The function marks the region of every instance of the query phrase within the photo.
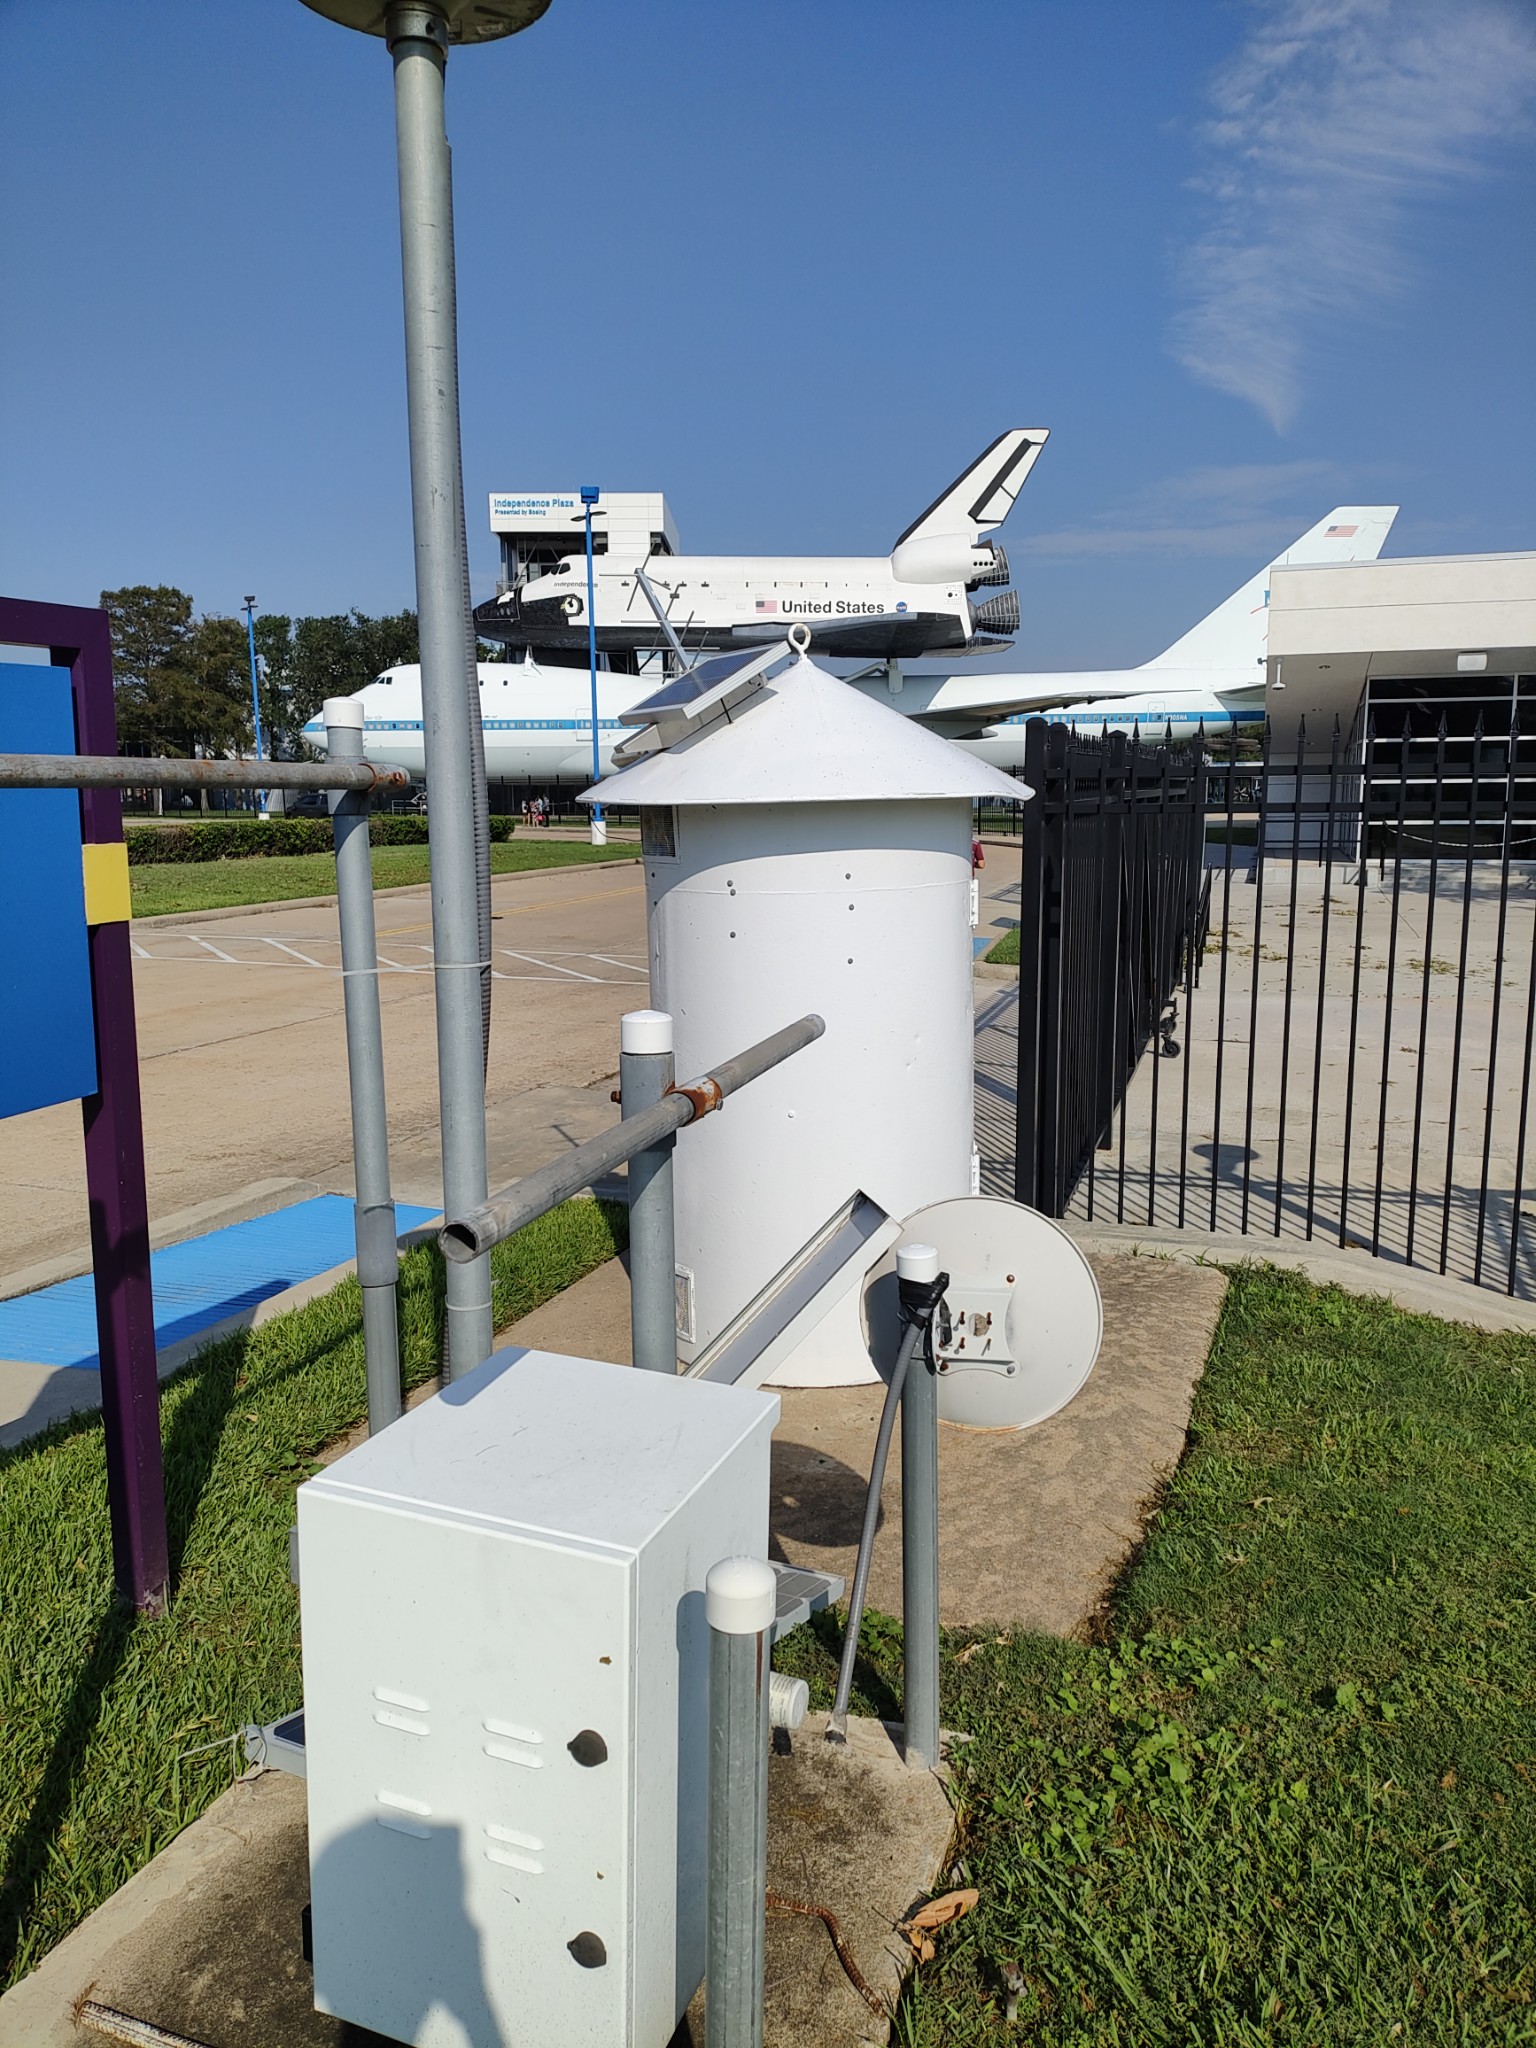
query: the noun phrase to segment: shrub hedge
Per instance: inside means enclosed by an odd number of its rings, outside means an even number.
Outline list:
[[[264,822],[254,818],[132,827],[125,829],[129,864],[194,863],[332,851],[333,837],[328,817],[276,817]],[[380,813],[370,819],[370,843],[375,846],[426,844],[428,839],[428,820],[423,816]],[[490,817],[490,839],[504,842],[512,837],[516,820],[509,817]]]

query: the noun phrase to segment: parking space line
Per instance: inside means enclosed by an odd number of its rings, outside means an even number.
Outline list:
[[[496,948],[507,956],[550,971],[588,982],[601,983],[605,978],[582,973],[578,970],[562,967],[558,962],[520,953],[508,948]]]
[[[312,967],[324,970],[325,964],[318,961],[282,940],[264,935],[256,935],[265,944],[279,949]]]

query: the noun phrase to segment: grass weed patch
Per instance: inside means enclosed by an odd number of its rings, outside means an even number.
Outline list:
[[[989,964],[1018,967],[1021,963],[1021,942],[1019,929],[1015,927],[1003,934],[985,955],[985,961]]]
[[[0,1457],[0,1984],[23,1974],[229,1785],[236,1764],[233,1731],[288,1710],[300,1700],[298,1598],[288,1579],[287,1546],[296,1489],[322,1448],[366,1413],[360,1290],[352,1279],[316,1302],[208,1349],[161,1390],[174,1593],[165,1616],[137,1620],[114,1607],[100,1418],[70,1422]],[[498,1328],[538,1305],[624,1247],[628,1221],[623,1205],[576,1200],[529,1226],[492,1254],[493,1302]],[[404,1381],[416,1387],[437,1371],[443,1315],[443,1271],[435,1246],[419,1246],[402,1260],[399,1290]]]
[[[326,852],[249,859],[143,864],[130,867],[133,913],[139,917],[239,906],[334,894],[336,886],[334,854]],[[576,841],[517,839],[490,845],[492,875],[626,859],[625,847],[596,847]],[[429,878],[429,848],[422,846],[376,846],[370,851],[375,889],[425,884]]]
[[[931,2048],[1015,2039],[1051,2048],[1150,2044],[1508,2044],[1536,2042],[1536,1350],[1527,1338],[1483,1335],[1252,1266],[1236,1271],[1194,1412],[1189,1448],[1096,1644],[994,1631],[945,1639],[943,1721],[974,1736],[955,1758],[963,1859],[982,1896],[977,1912],[946,1932],[904,2001],[894,2039]],[[890,1715],[900,1693],[900,1625],[872,1616],[860,1634],[864,1708]],[[792,1656],[827,1705],[840,1635],[833,1617],[796,1632]],[[1003,2021],[1002,1964],[1025,1979],[1014,2026]]]

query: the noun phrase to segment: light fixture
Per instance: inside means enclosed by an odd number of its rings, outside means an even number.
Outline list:
[[[1486,671],[1488,664],[1488,656],[1486,652],[1468,652],[1459,654],[1457,658],[1457,669],[1459,673],[1481,673]]]

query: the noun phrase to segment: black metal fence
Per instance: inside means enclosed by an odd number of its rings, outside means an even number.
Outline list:
[[[1350,734],[1162,746],[1076,738],[1064,726],[1031,724],[1025,774],[1039,798],[1024,808],[1014,1192],[1047,1213],[1140,1228],[1316,1238],[1525,1296],[1536,1295],[1535,1215],[1526,1212],[1536,989],[1536,735],[1519,729],[1417,732],[1409,709]]]
[[[1110,1128],[1145,1051],[1161,1032],[1175,991],[1191,963],[1204,900],[1202,754],[1195,745],[1146,747],[1120,733],[1095,740],[1076,737],[1067,726],[1033,719],[1026,728],[1025,779],[1036,795],[1021,811],[1024,890],[1021,904],[1016,1198],[1058,1216],[1081,1179],[1095,1177],[1096,1147]]]

